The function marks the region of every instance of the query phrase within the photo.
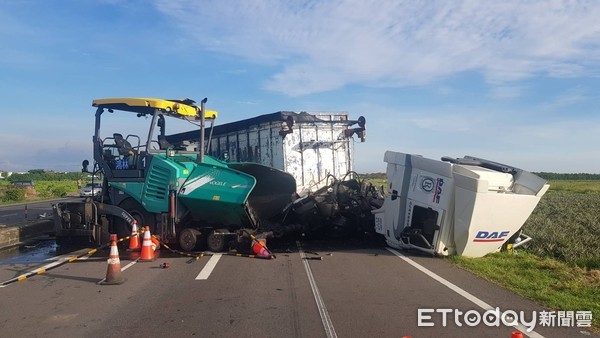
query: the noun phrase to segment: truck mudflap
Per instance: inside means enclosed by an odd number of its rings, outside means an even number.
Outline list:
[[[252,190],[248,198],[248,206],[259,220],[268,220],[281,213],[292,201],[292,197],[296,191],[296,182],[293,176],[286,172],[262,165],[254,163],[227,163],[230,168],[244,173],[254,177],[257,183]]]

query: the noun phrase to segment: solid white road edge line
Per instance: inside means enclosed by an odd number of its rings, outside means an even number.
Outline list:
[[[302,249],[300,242],[296,241],[297,246],[299,250],[300,256],[306,272],[316,303],[327,337],[332,338],[336,338],[337,336],[332,322],[324,302],[321,296],[308,261],[305,258],[305,254]]]
[[[395,255],[427,275],[450,289],[473,303],[485,310],[494,310],[494,308],[485,302],[459,287],[417,263],[408,257],[393,249],[386,247],[386,249]],[[514,327],[524,334],[532,338],[543,338],[545,337],[534,331],[528,332],[526,327],[520,323]]]
[[[140,258],[138,258],[136,259],[125,266],[121,268],[121,271],[124,271],[130,267],[137,263]],[[99,284],[103,283],[106,279],[107,278],[105,278],[96,283]]]
[[[204,280],[208,279],[218,262],[222,256],[222,254],[215,253],[217,254],[212,255],[208,262],[195,279],[196,280]]]

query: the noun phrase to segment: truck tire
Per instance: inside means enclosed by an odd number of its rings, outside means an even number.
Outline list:
[[[178,241],[180,247],[182,251],[187,252],[193,251],[199,247],[200,241],[200,237],[201,233],[198,230],[190,228],[185,228],[179,232]]]
[[[207,247],[209,251],[216,252],[220,252],[225,251],[228,238],[228,235],[222,235],[222,233],[229,233],[228,229],[218,229],[210,232],[207,238]]]
[[[148,212],[144,209],[142,205],[132,198],[127,198],[119,204],[119,207],[127,211],[137,222],[139,231],[146,226],[150,227],[151,234],[155,234],[156,230],[156,221],[154,215]],[[116,222],[116,230],[119,237],[126,236],[131,234],[131,226],[121,219]]]

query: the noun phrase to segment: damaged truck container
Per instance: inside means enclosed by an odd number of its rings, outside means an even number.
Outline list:
[[[365,118],[361,116],[356,120],[350,120],[348,112],[300,112],[281,111],[206,129],[206,137],[209,143],[207,154],[219,159],[237,162],[254,162],[290,173],[296,179],[297,191],[300,195],[324,187],[328,176],[340,177],[353,170],[353,134],[363,143],[365,139]],[[169,135],[166,139],[171,143],[189,142],[191,147],[196,147],[201,136],[198,131]]]

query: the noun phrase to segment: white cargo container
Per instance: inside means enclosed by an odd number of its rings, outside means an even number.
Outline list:
[[[357,120],[349,120],[348,112],[293,112],[283,111],[259,116],[241,121],[215,126],[213,130],[207,129],[206,137],[211,139],[207,154],[222,159],[227,158],[233,162],[254,162],[285,171],[293,175],[297,183],[297,192],[301,194],[323,187],[326,183],[328,174],[340,178],[352,170],[353,135],[357,135],[358,141],[365,142],[365,120],[362,116]],[[200,136],[196,133],[184,133],[170,136],[168,140],[173,143],[185,140],[197,143]]]

